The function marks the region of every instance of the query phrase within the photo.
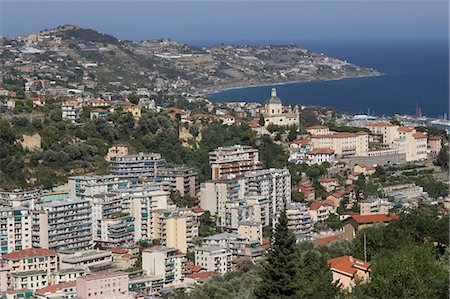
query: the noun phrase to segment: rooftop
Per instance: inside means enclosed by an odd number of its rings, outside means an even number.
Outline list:
[[[5,254],[1,257],[4,259],[11,260],[20,259],[24,259],[34,257],[52,256],[57,255],[56,251],[44,248],[31,248],[29,249],[21,250],[12,252],[7,254]]]
[[[328,260],[328,265],[329,263],[331,269],[334,270],[353,276],[356,273],[357,269],[363,270],[365,271],[369,270],[371,264],[367,262],[362,261],[351,256],[345,255],[347,256],[343,256],[331,259]]]

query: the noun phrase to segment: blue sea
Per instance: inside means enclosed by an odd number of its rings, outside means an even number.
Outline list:
[[[416,103],[420,106],[423,115],[430,117],[441,117],[449,111],[449,56],[447,40],[407,40],[367,41],[306,41],[296,43],[302,47],[334,57],[362,66],[372,67],[384,74],[378,77],[357,78],[329,81],[284,84],[277,86],[278,95],[285,105],[297,104],[333,107],[341,111],[360,114],[382,115],[403,114],[415,115]],[[262,102],[269,96],[271,86],[234,89],[208,95],[208,99],[223,101],[253,101]]]

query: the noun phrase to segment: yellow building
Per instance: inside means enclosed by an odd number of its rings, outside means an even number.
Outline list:
[[[368,156],[368,142],[369,140],[367,132],[347,133],[338,133],[330,131],[330,134],[318,135],[311,135],[311,142],[314,148],[329,148],[334,150],[336,155],[340,157],[359,156]]]
[[[123,111],[126,113],[130,112],[135,120],[138,121],[141,117],[141,107],[136,105],[134,105],[130,103],[128,103],[123,107]]]
[[[262,237],[263,239],[262,230],[262,224],[261,222],[249,221],[243,221],[238,224],[238,228],[237,233],[241,235],[244,235],[248,237],[250,241],[258,241],[261,245],[262,243]]]
[[[127,156],[129,152],[129,149],[127,144],[118,144],[114,145],[108,149],[108,153],[105,159],[109,162],[110,160],[111,162],[111,158],[121,156]]]

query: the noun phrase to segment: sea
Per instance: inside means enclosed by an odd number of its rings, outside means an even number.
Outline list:
[[[294,43],[304,48],[338,58],[360,66],[372,67],[383,74],[377,77],[353,78],[329,81],[324,81],[297,83],[291,83],[276,85],[278,95],[285,105],[316,105],[336,108],[340,111],[355,114],[367,114],[379,116],[387,116],[395,114],[415,115],[417,106],[419,106],[423,116],[437,118],[448,118],[449,106],[449,45],[448,40],[374,40],[343,41],[339,40],[325,41],[299,41]],[[233,101],[264,102],[270,94],[271,85],[245,88],[230,89],[207,95],[209,99],[220,101]]]

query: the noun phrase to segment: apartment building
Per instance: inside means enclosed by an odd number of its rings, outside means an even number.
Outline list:
[[[386,145],[390,149],[397,150],[398,153],[406,155],[406,161],[419,161],[427,158],[427,137],[424,133],[418,132],[413,128],[410,127],[393,125],[388,123],[373,123],[366,126],[371,132],[371,142],[381,143],[382,145]]]
[[[98,268],[102,268],[102,267],[107,269],[113,267],[113,260],[111,251],[101,250],[94,250],[74,251],[70,251],[65,250],[59,251],[60,267],[62,269],[81,269],[88,273],[95,272]]]
[[[162,277],[165,285],[173,283],[179,283],[185,275],[186,256],[175,248],[163,246],[156,246],[154,247],[145,249],[142,253],[142,268],[147,276],[153,276]]]
[[[368,199],[360,201],[360,213],[361,215],[382,214],[389,214],[389,212],[394,206],[394,204],[385,199],[377,198],[373,197],[369,197]]]
[[[8,277],[11,269],[7,260],[0,259],[0,292],[3,292],[7,290],[9,286],[9,282]]]
[[[82,111],[82,106],[81,102],[75,99],[69,99],[62,103],[61,109],[62,111],[62,119],[66,119],[72,121],[70,122],[75,123],[79,118]]]
[[[270,216],[270,203],[266,197],[256,195],[258,196],[248,196],[243,199],[237,201],[231,202],[231,201],[226,203],[225,224],[225,228],[233,231],[237,231],[239,224],[244,221],[255,221],[261,223],[263,227],[269,226]]]
[[[91,205],[89,201],[84,199],[79,199],[75,200],[69,200],[49,202],[42,205],[42,210],[33,211],[32,230],[32,243],[33,247],[48,248],[54,250],[82,250],[90,248],[93,244],[92,231]]]
[[[121,190],[125,189],[129,187],[129,182],[126,180],[117,176],[111,175],[94,175],[92,176],[74,176],[68,178],[69,194],[69,198],[83,198],[86,196],[92,196],[96,194],[106,193],[110,193],[114,190]]]
[[[76,281],[77,278],[85,275],[86,271],[84,269],[78,268],[80,269],[74,268],[67,268],[63,269],[61,268],[56,271],[52,272],[51,276],[51,280],[52,284],[57,284],[69,282]]]
[[[313,126],[307,127],[307,132],[311,135],[327,135],[332,133],[329,129],[329,127],[327,126],[320,125],[317,125]]]
[[[198,236],[198,224],[194,213],[182,213],[178,210],[173,211],[171,210],[160,210],[154,212],[152,216],[154,234],[154,237],[160,240],[160,244],[168,247],[172,247],[177,249],[183,253],[187,253],[188,249],[193,247],[193,239]]]
[[[129,281],[128,273],[124,272],[116,271],[118,272],[104,272],[91,275],[84,276],[77,279],[76,283],[77,293],[77,298],[81,299],[98,298],[125,299],[129,299],[130,297],[128,289],[128,285]]]
[[[228,233],[226,232],[217,234],[203,238],[202,247],[210,247],[212,246],[226,248],[231,254],[233,259],[239,259],[243,258],[255,261],[262,258],[266,250],[261,245],[260,241],[256,240],[250,240],[248,236],[234,233]]]
[[[230,147],[220,147],[209,153],[209,160],[211,168],[212,180],[217,180],[233,178],[243,175],[244,172],[258,170],[262,168],[262,162],[259,161],[259,157],[258,150],[249,146],[235,145]]]
[[[9,191],[0,190],[0,199],[2,204],[5,205],[15,207],[25,207],[31,209],[35,208],[36,205],[40,200],[42,193],[41,189],[29,189],[25,190],[17,189]]]
[[[296,236],[298,240],[310,240],[312,234],[313,224],[311,216],[308,211],[308,207],[302,203],[290,203],[286,205],[286,214],[288,221],[288,228],[293,231]]]
[[[231,179],[230,180],[226,180],[208,181],[202,184],[200,190],[200,204],[201,208],[209,212],[213,215],[218,215],[218,225],[225,227],[226,203],[229,202],[234,202],[239,199],[240,185],[237,180]]]
[[[110,174],[128,178],[142,178],[148,180],[153,180],[157,177],[157,173],[158,167],[165,165],[165,160],[161,158],[161,154],[152,153],[148,154],[142,153],[124,156],[118,156],[111,158],[110,163]]]
[[[431,153],[429,154],[435,155],[439,154],[439,153],[442,148],[442,138],[443,137],[439,136],[428,137],[428,142],[427,147],[428,145],[428,151]]]
[[[326,220],[329,217],[330,213],[328,207],[316,200],[310,205],[309,209],[309,213],[313,222],[313,223],[322,222]]]
[[[129,189],[126,191],[130,198],[130,214],[134,219],[134,225],[135,229],[134,234],[135,241],[142,240],[151,240],[155,238],[154,233],[152,215],[154,211],[166,209],[167,207],[167,201],[169,197],[169,192],[161,190],[158,186],[148,186],[144,187],[138,187]]]
[[[2,255],[13,252],[13,251],[27,249],[32,247],[32,216],[28,208],[18,207],[0,207],[0,254]]]
[[[343,256],[330,259],[327,261],[330,267],[331,271],[333,275],[333,282],[337,282],[340,288],[344,290],[349,291],[358,283],[364,283],[368,281],[370,277],[371,271],[371,264],[355,258],[351,256]]]
[[[231,270],[231,265],[232,255],[227,248],[216,246],[205,246],[195,248],[195,264],[203,268],[207,271],[218,272],[216,273],[224,274],[230,270]]]
[[[174,168],[168,168],[158,169],[158,175],[157,182],[161,185],[163,190],[171,192],[174,191],[178,191],[181,196],[186,196],[195,197],[199,189],[198,183],[197,174],[193,168],[181,167]]]
[[[237,233],[242,235],[247,236],[250,241],[257,241],[261,244],[262,244],[262,240],[263,234],[262,236],[263,227],[261,222],[251,221],[240,221],[238,225]]]
[[[347,133],[343,132],[337,133],[335,132],[331,133],[330,134],[316,135],[311,135],[311,142],[314,148],[325,148],[334,150],[335,155],[342,158],[354,156],[368,156],[369,137],[367,132]]]
[[[269,216],[275,215],[279,210],[283,209],[285,204],[291,202],[291,176],[288,169],[277,169],[273,168],[247,172],[239,179],[240,191],[239,195],[241,199],[245,196],[259,195],[268,199],[269,205]]]
[[[10,269],[9,280],[9,284],[11,288],[16,290],[21,289],[29,289],[34,291],[47,286],[52,283],[51,278],[51,274],[58,269],[58,256],[56,251],[43,248],[31,248],[28,249],[17,251],[3,255],[2,258],[7,261]]]
[[[336,158],[335,152],[333,149],[329,148],[314,148],[314,149],[310,151],[305,154],[306,158],[305,161],[307,165],[321,165],[321,164],[326,162],[332,164],[335,160],[335,156]]]
[[[127,144],[116,144],[114,145],[108,149],[108,152],[106,157],[106,161],[110,162],[111,160],[111,158],[121,156],[127,156],[129,152],[129,148]]]

